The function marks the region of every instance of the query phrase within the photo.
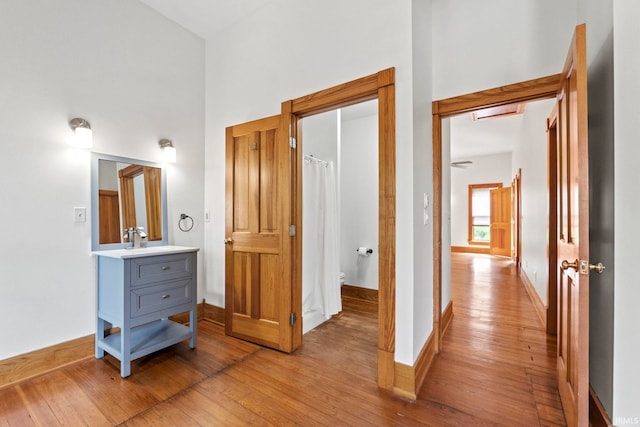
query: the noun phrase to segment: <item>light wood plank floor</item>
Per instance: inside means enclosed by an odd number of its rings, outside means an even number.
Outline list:
[[[547,339],[524,290],[507,263],[484,256],[454,255],[454,318],[444,340],[444,347],[416,401],[412,402],[378,389],[375,382],[377,326],[374,304],[346,304],[343,316],[331,320],[305,335],[303,348],[290,356],[224,336],[223,327],[207,321],[199,321],[199,341],[197,350],[190,350],[185,342],[133,362],[131,377],[122,380],[119,375],[119,363],[109,356],[102,360],[83,361],[7,388],[0,390],[0,426],[56,425],[101,426],[119,425],[136,426],[301,425],[305,426],[366,425],[448,425],[463,426],[486,425],[554,425],[564,423],[555,386],[554,341]]]
[[[418,397],[443,404],[474,417],[474,425],[496,423],[507,425],[566,425],[557,388],[556,355],[556,339],[547,335],[523,286],[510,259],[485,255],[454,253],[452,257],[452,298],[454,302],[454,317],[443,339],[443,349],[432,366],[427,380]]]

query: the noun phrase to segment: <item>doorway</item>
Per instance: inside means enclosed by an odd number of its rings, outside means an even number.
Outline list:
[[[378,99],[378,168],[381,172],[378,177],[378,252],[379,256],[378,269],[378,317],[377,382],[379,387],[389,389],[394,388],[395,366],[395,263],[396,225],[395,221],[396,193],[395,136],[395,68],[390,68],[353,81],[282,103],[282,116],[288,120],[292,147],[296,147],[296,138],[300,131],[301,118],[374,99]],[[303,155],[302,150],[291,150],[292,201],[291,205],[293,225],[301,231],[302,219],[302,169]],[[301,233],[297,233],[292,240],[292,309],[294,313],[302,313],[302,244]],[[302,345],[302,329],[301,322],[295,322],[293,328],[293,349]]]
[[[434,233],[434,328],[436,351],[440,351],[443,328],[442,317],[442,296],[443,258],[447,262],[448,257],[443,257],[443,205],[447,208],[443,200],[443,134],[448,135],[449,129],[443,127],[443,122],[448,124],[447,119],[462,114],[480,111],[488,108],[523,103],[530,101],[549,99],[556,96],[560,75],[550,76],[457,97],[445,99],[433,102],[433,145],[434,217],[433,221]],[[448,251],[450,247],[446,246],[444,250]],[[448,221],[444,226],[448,228]],[[444,266],[449,269],[449,264]],[[449,157],[447,152],[444,156]],[[449,193],[444,196],[449,197]]]
[[[304,335],[342,311],[341,290],[349,295],[356,291],[377,297],[378,285],[378,100],[372,100],[302,118],[296,147],[303,152],[303,192],[303,213],[302,232],[303,248],[302,271],[302,321]]]

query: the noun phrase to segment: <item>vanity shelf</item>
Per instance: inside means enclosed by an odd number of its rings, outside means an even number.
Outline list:
[[[191,348],[195,348],[197,343],[197,312],[196,308],[197,294],[197,248],[169,246],[160,246],[147,248],[93,252],[98,261],[97,320],[95,351],[97,358],[103,358],[105,351],[121,361],[121,377],[130,376],[130,365],[131,361],[166,347],[188,339]],[[190,322],[187,326],[168,320],[169,316],[187,311],[190,315]],[[105,330],[115,326],[120,327],[120,332],[105,336]]]
[[[161,319],[156,321],[136,327],[131,329],[130,344],[130,354],[131,360],[133,360],[192,337],[192,332],[189,327],[177,323],[166,319]],[[120,360],[122,359],[121,344],[121,335],[119,332],[108,336],[101,340],[100,346],[107,352]]]

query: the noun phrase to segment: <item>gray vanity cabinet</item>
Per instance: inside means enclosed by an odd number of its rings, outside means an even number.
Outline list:
[[[130,376],[130,361],[187,339],[191,348],[195,348],[197,343],[197,248],[165,246],[126,250],[117,250],[93,252],[97,257],[97,322],[95,346],[96,358],[103,358],[105,351],[121,361],[120,373],[122,377]],[[190,313],[190,322],[187,326],[168,320],[169,316],[187,311]],[[105,336],[105,330],[113,327],[120,327],[119,332]]]

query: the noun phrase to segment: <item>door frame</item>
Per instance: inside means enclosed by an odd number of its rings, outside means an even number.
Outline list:
[[[289,118],[289,135],[296,138],[299,132],[302,118],[308,116],[367,101],[378,99],[379,195],[379,272],[378,345],[377,358],[378,370],[377,381],[380,388],[393,389],[394,382],[395,324],[395,292],[396,274],[395,270],[396,224],[395,220],[396,200],[395,121],[395,68],[390,68],[362,78],[282,103],[282,115]],[[292,305],[295,313],[302,313],[302,170],[303,153],[301,149],[291,150],[292,202],[292,218],[297,231],[292,241],[292,276],[293,282]],[[302,340],[302,322],[295,322],[293,334],[294,348],[298,347]]]
[[[434,192],[433,203],[433,255],[434,259],[433,296],[433,327],[434,341],[436,353],[440,352],[443,327],[441,320],[442,316],[442,217],[442,172],[443,168],[442,155],[442,120],[459,114],[472,112],[492,107],[496,107],[510,104],[555,98],[560,89],[561,73],[539,78],[490,89],[449,98],[433,101],[432,106],[433,179]]]

